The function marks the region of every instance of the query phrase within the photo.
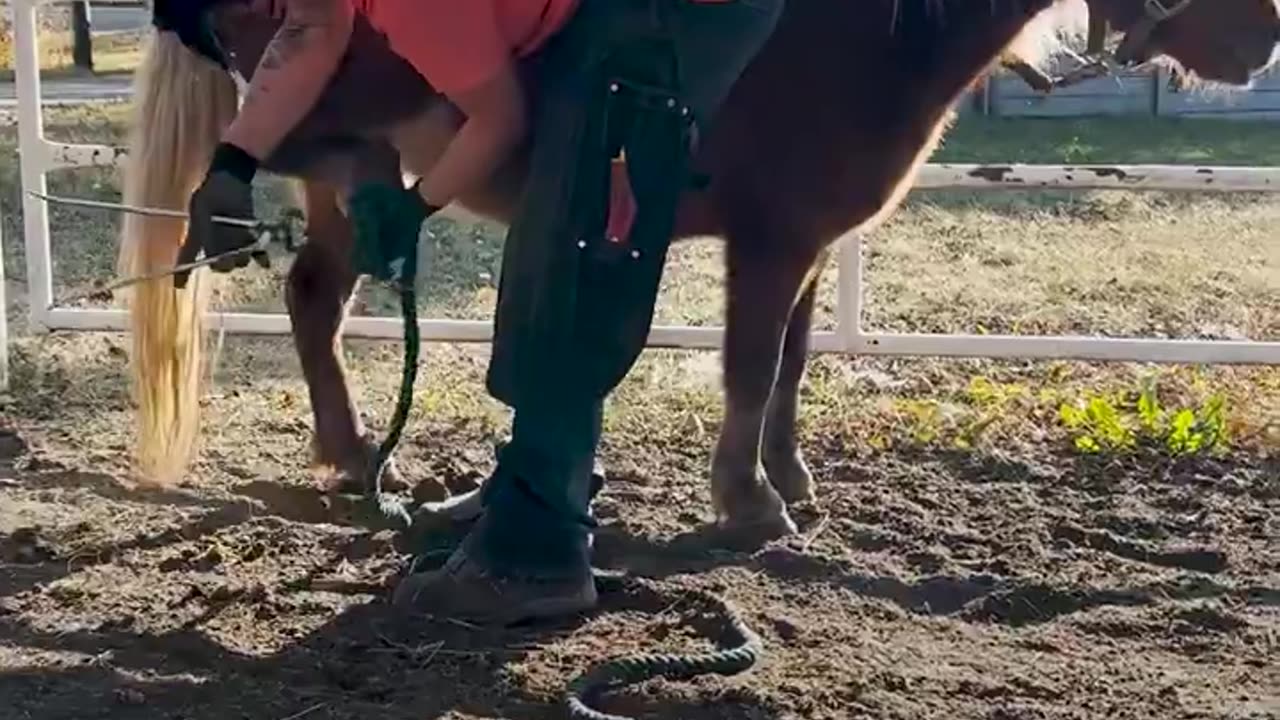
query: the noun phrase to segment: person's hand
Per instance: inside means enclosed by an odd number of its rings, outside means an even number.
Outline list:
[[[214,257],[253,245],[257,240],[250,228],[214,222],[214,216],[251,220],[255,219],[251,180],[257,164],[249,156],[233,146],[219,146],[207,176],[190,199],[187,238],[179,252],[177,260],[178,265],[194,262],[203,250],[205,257]],[[237,254],[219,259],[210,266],[216,272],[227,272],[247,266],[251,256],[263,268],[270,267],[267,255],[262,252]],[[190,272],[186,271],[174,275],[175,287],[181,289],[186,286]]]

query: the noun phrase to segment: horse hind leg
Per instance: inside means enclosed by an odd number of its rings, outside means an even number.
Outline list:
[[[765,423],[763,447],[763,463],[769,482],[788,505],[813,501],[812,476],[797,442],[796,426],[799,400],[799,388],[805,373],[810,345],[812,318],[820,274],[814,271],[793,310],[786,332],[778,376],[770,398]],[[825,258],[820,258],[814,267],[821,267]]]
[[[367,438],[351,394],[341,355],[340,332],[349,302],[359,280],[348,261],[355,236],[351,226],[339,208],[337,188],[316,182],[305,182],[302,189],[306,216],[308,241],[300,249],[287,279],[286,301],[293,328],[293,336],[312,405],[314,432],[312,446],[314,465],[337,473],[340,490],[363,493],[367,463],[374,449],[372,442]],[[393,465],[384,476],[384,487],[389,490],[405,489],[405,485]]]
[[[760,248],[765,244],[747,245],[741,237],[731,236],[728,255],[728,308],[724,355],[725,417],[713,459],[711,484],[713,503],[721,527],[763,540],[795,533],[797,528],[789,515],[783,498],[768,481],[761,450],[766,414],[778,379],[784,338],[806,283],[810,282],[815,257],[794,244],[787,249],[802,254],[784,259]]]

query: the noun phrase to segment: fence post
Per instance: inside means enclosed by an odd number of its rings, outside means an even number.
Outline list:
[[[92,72],[94,68],[91,27],[90,7],[87,1],[72,3],[73,62],[76,68]]]
[[[843,351],[856,353],[862,349],[863,322],[865,293],[864,284],[864,238],[862,233],[856,230],[840,238],[838,253],[837,308],[836,327],[838,343]]]
[[[45,138],[36,16],[36,7],[40,0],[11,0],[14,23],[14,67],[18,104],[18,147],[22,190],[23,240],[26,246],[29,327],[34,331],[45,330],[44,315],[51,306],[53,281],[49,253],[49,217],[47,204],[26,192],[47,193],[48,145]],[[35,241],[43,244],[44,250],[38,253],[30,252]]]

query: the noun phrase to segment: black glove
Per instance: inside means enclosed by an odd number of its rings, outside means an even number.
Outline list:
[[[219,216],[251,220],[255,218],[251,184],[258,167],[258,161],[242,149],[228,143],[217,145],[206,178],[192,196],[189,205],[189,221],[187,237],[178,255],[178,264],[194,263],[202,250],[207,258],[246,247],[255,243],[257,239],[249,228],[240,227],[213,222],[212,217]],[[221,259],[210,266],[216,272],[227,272],[248,265],[250,254],[246,253]],[[174,285],[180,289],[186,287],[190,271],[174,274]],[[263,268],[270,267],[266,253],[256,252],[251,256]]]

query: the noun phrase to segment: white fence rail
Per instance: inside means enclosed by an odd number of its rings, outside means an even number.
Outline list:
[[[1280,364],[1280,342],[1173,340],[1122,338],[966,335],[962,334],[893,334],[864,330],[862,240],[853,235],[845,240],[839,254],[838,316],[835,331],[815,332],[812,345],[814,351],[873,355],[1069,359],[1177,363]],[[35,16],[40,0],[13,0],[20,155],[30,323],[38,330],[126,330],[126,317],[122,311],[55,307],[47,205],[25,191],[46,192],[46,174],[55,169],[89,166],[119,166],[125,151],[116,147],[52,142],[44,136]],[[995,190],[1050,188],[1236,192],[1249,191],[1280,192],[1280,168],[1201,166],[1076,166],[930,164],[923,168],[914,186],[918,189],[965,188]],[[277,335],[290,333],[289,317],[279,314],[211,314],[208,325],[235,334]],[[426,318],[420,323],[423,339],[454,342],[489,342],[493,334],[490,322]],[[652,329],[650,347],[716,349],[721,344],[723,328],[660,326]],[[400,339],[400,319],[357,316],[345,324],[347,337]],[[8,348],[4,325],[0,321],[0,355]],[[6,366],[0,357],[0,373]]]

